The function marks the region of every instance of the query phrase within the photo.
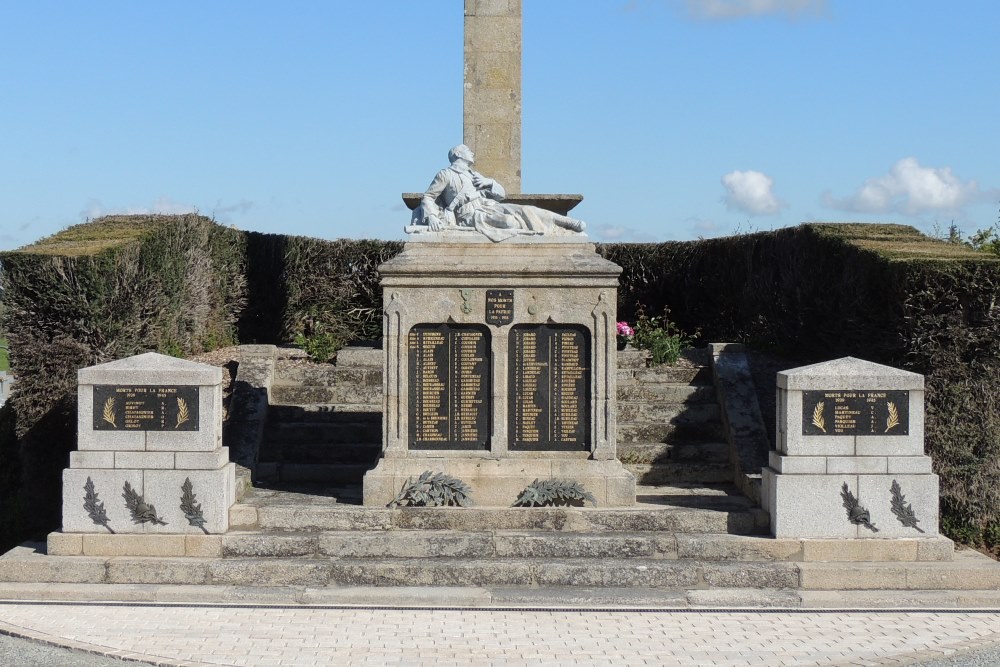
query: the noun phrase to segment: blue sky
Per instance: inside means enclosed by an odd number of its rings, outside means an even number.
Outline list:
[[[670,240],[788,226],[811,220],[901,222],[929,231],[955,223],[967,232],[997,223],[1000,196],[1000,37],[1000,3],[988,0],[524,0],[522,174],[526,193],[582,193],[586,199],[575,211],[597,240]],[[198,211],[241,229],[322,237],[401,238],[408,218],[399,193],[423,190],[446,160],[447,149],[462,140],[462,0],[298,1],[57,2],[0,0],[0,250],[21,246],[105,213]]]

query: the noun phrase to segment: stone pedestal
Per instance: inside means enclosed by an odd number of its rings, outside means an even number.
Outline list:
[[[128,533],[224,533],[228,528],[229,509],[235,502],[235,467],[222,444],[222,369],[153,353],[148,353],[79,370],[78,379],[78,451],[71,453],[70,466],[63,474],[63,533]]]
[[[449,474],[472,486],[472,503],[483,506],[510,506],[533,479],[567,479],[581,483],[604,506],[623,506],[635,503],[635,479],[616,458],[616,289],[620,267],[600,257],[585,237],[517,237],[498,244],[478,235],[457,232],[409,241],[401,254],[379,267],[383,285],[385,377],[383,459],[364,478],[364,504],[385,506],[408,480],[428,470]]]
[[[770,514],[772,533],[777,537],[896,538],[931,537],[938,535],[938,477],[931,472],[931,458],[924,455],[924,376],[849,357],[777,373],[777,451],[770,452],[769,466],[763,470],[763,501]]]

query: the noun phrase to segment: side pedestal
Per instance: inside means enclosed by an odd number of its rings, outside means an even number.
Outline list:
[[[762,501],[770,515],[772,535],[781,538],[936,538],[938,534],[938,477],[932,473],[931,459],[924,454],[924,383],[921,375],[849,357],[779,373],[777,381],[777,450],[769,453],[769,466],[762,471]]]
[[[153,353],[149,353],[80,370],[78,388],[78,450],[70,454],[70,467],[63,472],[63,532],[50,536],[50,553],[87,554],[86,544],[98,553],[141,553],[145,555],[186,555],[190,551],[202,554],[203,543],[184,538],[225,533],[229,526],[229,512],[236,499],[235,464],[230,462],[228,448],[222,447],[222,369]],[[142,535],[152,537],[144,543],[135,542]]]

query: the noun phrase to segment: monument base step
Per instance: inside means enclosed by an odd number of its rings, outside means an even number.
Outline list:
[[[784,589],[752,589],[654,590],[611,588],[554,588],[409,586],[405,587],[319,587],[287,586],[277,587],[201,585],[0,583],[1,600],[187,604],[293,605],[434,608],[526,609],[531,608],[673,609],[700,608],[858,609],[905,610],[964,608],[1000,609],[1000,590],[901,591],[897,590],[863,591],[803,591]]]
[[[329,498],[285,491],[258,488],[242,502],[231,508],[230,517],[232,529],[270,531],[382,530],[414,529],[470,531],[497,530],[536,530],[590,532],[601,531],[662,531],[672,533],[710,533],[761,534],[767,531],[769,515],[729,485],[712,486],[693,485],[689,486],[636,487],[637,504],[627,508],[593,507],[542,507],[538,508],[486,507],[446,508],[358,506],[331,502]]]
[[[778,538],[708,533],[673,533],[608,529],[601,531],[515,530],[383,529],[375,526],[370,530],[270,531],[235,531],[222,535],[130,535],[50,533],[46,553],[51,556],[116,557],[331,558],[384,558],[388,553],[397,558],[547,559],[618,558],[625,562],[635,558],[704,561],[833,563],[856,562],[879,563],[942,562],[953,560],[954,544],[944,537],[858,540]],[[823,577],[821,569],[809,576]]]
[[[733,606],[925,606],[992,605],[1000,602],[1000,564],[974,552],[962,551],[950,562],[872,563],[721,562],[661,559],[543,559],[383,558],[379,559],[333,558],[263,559],[230,558],[71,557],[47,555],[38,547],[22,546],[0,558],[0,598],[35,599],[209,600],[308,603],[379,603],[412,593],[416,586],[422,593],[412,603],[426,605],[442,596],[461,597],[465,604],[556,604],[625,604]]]

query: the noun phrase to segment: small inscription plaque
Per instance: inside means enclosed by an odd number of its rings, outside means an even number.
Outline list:
[[[119,430],[130,431],[199,431],[199,386],[141,386],[95,385],[93,389],[93,429],[103,431]]]
[[[486,291],[485,321],[489,324],[496,326],[500,326],[508,324],[513,321],[514,309],[514,290],[509,290],[492,289]]]
[[[454,449],[489,450],[491,430],[491,361],[489,329],[481,325],[420,324],[413,327],[408,334],[408,387],[409,449]]]
[[[590,445],[590,333],[585,327],[571,325],[517,325],[511,329],[509,343],[509,397],[508,430],[511,450],[548,451],[557,450],[588,450]]]
[[[908,435],[909,419],[909,391],[872,390],[830,390],[826,391],[803,391],[802,435]]]

